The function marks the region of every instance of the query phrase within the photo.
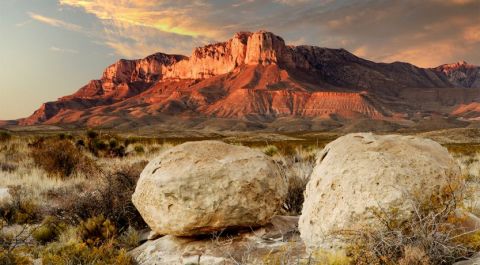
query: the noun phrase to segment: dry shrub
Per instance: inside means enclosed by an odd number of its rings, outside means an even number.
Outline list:
[[[304,193],[312,171],[315,164],[315,156],[299,154],[297,150],[297,154],[290,157],[285,157],[281,163],[278,163],[281,173],[288,181],[288,187],[287,196],[282,207],[284,208],[282,214],[291,215],[300,215],[302,210],[304,199]]]
[[[43,169],[49,174],[63,179],[79,173],[83,174],[86,176],[93,175],[97,169],[94,161],[87,157],[79,150],[76,147],[73,143],[68,140],[40,140],[30,145],[32,149],[31,151],[31,155],[36,165]]]
[[[75,243],[63,244],[52,244],[41,253],[42,259],[42,264],[46,265],[69,264],[85,264],[108,265],[112,264],[121,265],[132,265],[136,262],[130,257],[124,249],[116,249],[113,245],[113,243],[109,243],[96,247],[90,247],[84,243],[73,242]]]
[[[0,147],[0,152],[3,156],[3,160],[7,163],[19,163],[23,161],[27,158],[27,155],[23,152],[21,150],[21,146],[18,142],[11,141],[7,144]]]
[[[0,160],[0,171],[4,172],[8,172],[10,173],[16,170],[17,170],[18,166],[18,165],[6,162],[1,162]]]
[[[91,217],[102,215],[110,220],[122,231],[130,226],[137,228],[141,228],[145,227],[145,223],[137,210],[131,201],[131,197],[134,191],[140,174],[147,162],[140,162],[121,168],[113,174],[99,178],[98,183],[81,193],[67,195],[60,207],[62,209],[56,214],[59,216],[67,216],[71,218],[71,222],[74,223],[78,220],[84,220]]]
[[[450,264],[458,260],[466,258],[479,250],[468,246],[459,240],[464,232],[453,221],[457,204],[456,193],[443,191],[433,197],[428,202],[418,200],[419,197],[410,194],[406,196],[404,203],[409,204],[412,210],[411,214],[404,215],[399,211],[399,207],[392,207],[388,209],[376,208],[370,209],[378,225],[350,231],[340,231],[339,236],[343,241],[352,243],[348,246],[348,252],[355,264],[404,264]]]
[[[39,220],[40,214],[40,210],[37,204],[34,200],[30,198],[29,194],[19,186],[13,186],[9,188],[9,192],[12,196],[12,200],[9,204],[4,206],[0,208],[0,218],[9,224],[19,224],[34,223]]]
[[[297,176],[294,176],[289,179],[288,187],[287,196],[284,203],[284,207],[286,211],[286,214],[291,215],[300,215],[302,210],[304,199],[304,192],[309,179]]]
[[[128,229],[124,231],[124,233],[119,236],[116,240],[117,240],[117,245],[121,248],[123,248],[129,250],[139,246],[141,240],[139,232],[134,228],[133,227],[129,227]]]
[[[93,217],[81,222],[78,228],[78,234],[82,242],[85,243],[89,246],[99,246],[105,243],[109,240],[113,239],[116,234],[116,228],[114,224],[110,220],[105,218],[103,215],[98,215],[100,216]]]
[[[399,265],[427,265],[431,264],[429,258],[423,249],[413,246],[405,246],[404,249],[403,253],[403,257],[399,260]]]

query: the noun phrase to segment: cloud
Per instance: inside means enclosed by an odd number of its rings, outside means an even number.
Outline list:
[[[466,42],[471,42],[477,43],[480,42],[480,25],[474,25],[476,26],[472,26],[465,29],[464,32],[463,36]]]
[[[189,1],[183,0],[175,1],[173,5],[171,1],[151,1],[139,0],[135,1],[115,0],[93,0],[89,1],[79,0],[60,0],[60,4],[84,9],[86,12],[94,15],[101,20],[106,21],[112,21],[124,23],[132,25],[153,28],[163,32],[194,37],[201,35],[213,37],[218,36],[219,32],[215,27],[211,27],[200,21],[195,19],[195,13],[200,14],[208,6],[205,1]]]
[[[480,0],[367,0],[363,1],[329,0],[245,0],[179,0],[175,1],[157,0],[58,0],[62,6],[81,10],[96,17],[100,23],[102,28],[98,35],[102,43],[112,48],[117,55],[129,57],[142,57],[154,52],[163,52],[189,54],[194,47],[213,42],[226,40],[238,31],[255,31],[262,29],[271,31],[283,37],[287,43],[297,44],[301,43],[334,48],[345,48],[365,58],[377,61],[390,62],[395,60],[406,61],[422,66],[428,66],[463,59],[475,63],[480,63],[480,53],[474,51],[480,49],[479,16]]]
[[[53,52],[66,53],[70,53],[75,54],[80,53],[77,50],[65,48],[61,48],[54,46],[52,46],[48,49]]]
[[[211,42],[199,37],[195,37],[160,31],[156,29],[148,27],[144,27],[123,22],[115,21],[104,22],[104,28],[102,33],[102,37],[104,44],[112,48],[116,54],[129,58],[141,58],[153,53],[159,52],[179,54],[183,54],[191,52],[192,46],[201,46]]]
[[[308,31],[307,36],[318,36],[317,39],[310,37],[310,41],[319,43],[323,46],[332,47],[342,47],[368,59],[385,62],[406,61],[424,67],[431,67],[440,64],[464,59],[472,63],[480,64],[480,53],[474,51],[480,50],[479,35],[480,16],[477,15],[480,8],[480,1],[438,0],[426,0],[422,1],[408,0],[377,1],[371,0],[344,4],[334,7],[330,5],[325,8],[318,8],[312,7],[301,10],[282,27],[285,29]]]
[[[65,22],[61,20],[45,16],[31,12],[28,12],[28,15],[33,19],[42,23],[52,26],[62,28],[73,31],[81,31],[82,27],[78,25]]]

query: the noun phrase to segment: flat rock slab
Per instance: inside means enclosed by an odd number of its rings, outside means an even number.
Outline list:
[[[274,216],[269,224],[257,229],[245,230],[234,233],[225,232],[207,236],[200,237],[186,237],[166,236],[153,240],[148,241],[130,252],[139,265],[175,265],[192,264],[213,265],[217,264],[221,265],[230,264],[257,264],[267,259],[273,259],[276,257],[282,257],[282,260],[289,259],[293,262],[296,262],[298,257],[306,257],[303,243],[300,239],[297,228],[298,224],[298,217],[284,216]]]

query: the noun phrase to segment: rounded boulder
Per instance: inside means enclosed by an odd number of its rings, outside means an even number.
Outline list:
[[[134,204],[146,222],[154,232],[164,235],[190,236],[214,232],[229,228],[252,227],[263,225],[267,223],[283,203],[287,190],[287,183],[280,173],[278,167],[273,160],[261,152],[246,147],[227,144],[219,141],[199,141],[181,144],[163,152],[146,166],[141,175],[132,198]]]
[[[360,229],[375,228],[379,220],[375,218],[372,209],[379,209],[383,211],[396,210],[399,215],[408,217],[412,212],[412,206],[409,202],[409,198],[422,202],[428,202],[432,197],[445,192],[456,192],[463,184],[458,165],[446,149],[436,142],[426,139],[411,136],[391,135],[376,135],[369,133],[356,133],[341,137],[330,143],[318,154],[316,163],[305,191],[305,199],[299,223],[299,229],[303,240],[310,251],[334,249],[342,249],[348,242],[339,235]]]

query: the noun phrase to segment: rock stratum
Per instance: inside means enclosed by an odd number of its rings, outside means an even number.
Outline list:
[[[355,130],[366,126],[391,130],[406,127],[460,127],[469,125],[480,117],[480,67],[461,62],[428,69],[401,62],[387,63],[375,63],[358,57],[343,49],[333,49],[310,46],[288,46],[281,37],[266,31],[237,33],[228,41],[196,48],[190,57],[157,53],[138,60],[121,60],[107,67],[100,80],[93,80],[73,94],[44,104],[29,117],[2,124],[33,125],[57,125],[75,127],[129,128],[155,125],[162,129],[206,129],[251,130],[255,129],[290,130],[330,130],[348,128]]]

